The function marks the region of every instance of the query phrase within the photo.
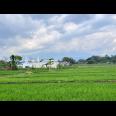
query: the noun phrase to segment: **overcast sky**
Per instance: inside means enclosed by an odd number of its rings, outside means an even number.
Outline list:
[[[59,59],[65,56],[69,56],[78,59],[82,58],[86,58],[92,55],[103,55],[107,54],[109,55],[114,54],[112,55],[116,54],[116,15],[114,14],[32,14],[1,14],[0,17],[0,57],[4,56],[8,56],[12,54],[22,55],[24,56],[31,57],[31,56],[43,58],[50,58],[52,57],[56,59]]]

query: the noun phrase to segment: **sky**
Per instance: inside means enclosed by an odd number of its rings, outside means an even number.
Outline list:
[[[114,14],[0,14],[0,58],[4,57],[8,57],[12,54],[18,55],[22,55],[23,57],[32,58],[36,57],[43,58],[49,58],[60,59],[65,56],[70,57],[72,57],[76,59],[84,58],[84,59],[89,57],[93,55],[98,55],[102,56],[107,54],[110,55],[115,55],[116,53],[116,15]]]

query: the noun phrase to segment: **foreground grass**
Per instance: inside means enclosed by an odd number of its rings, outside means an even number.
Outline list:
[[[0,71],[0,83],[7,82],[17,82],[16,84],[0,84],[0,99],[1,101],[8,100],[13,101],[13,100],[17,101],[22,100],[26,101],[30,100],[51,101],[57,100],[58,101],[75,101],[73,100],[80,101],[87,101],[85,100],[91,101],[95,101],[99,100],[103,101],[116,100],[116,81],[115,83],[116,77],[116,66],[114,65],[81,65],[79,66],[75,66],[68,68],[64,69],[52,70],[49,71],[47,70],[35,69],[30,71],[33,73],[29,74],[28,75],[27,70],[7,71]],[[27,83],[27,82],[41,82],[39,81],[46,82],[44,81],[49,81],[49,83]],[[26,82],[26,83],[27,84],[19,84],[18,82]],[[99,82],[99,81],[103,81],[106,80],[109,82]],[[76,82],[69,83],[68,81],[71,81],[73,81],[72,80]],[[67,82],[60,83],[63,81],[67,81]],[[52,81],[56,81],[57,83],[52,82]],[[112,82],[108,81],[112,79]],[[94,81],[98,81],[98,82],[94,82]]]
[[[116,92],[115,87],[116,89],[116,84],[110,83],[111,84],[91,83],[88,84],[84,83],[78,84],[80,83],[72,84],[74,83],[67,84],[69,83],[65,83],[61,84],[59,83],[57,84],[29,84],[17,85],[19,84],[13,85],[0,85],[0,100],[4,100],[11,101],[13,100],[18,101],[22,100],[23,101],[29,101],[27,100],[36,101],[36,100],[43,101],[63,101],[61,100],[68,101],[75,101],[73,100],[79,101],[83,101],[87,100],[90,101],[94,100],[95,101],[100,100],[104,101],[111,100],[116,100]]]

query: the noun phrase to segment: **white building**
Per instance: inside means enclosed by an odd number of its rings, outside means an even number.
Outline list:
[[[71,64],[68,62],[59,62],[60,65],[65,66],[69,66]]]
[[[58,68],[58,65],[67,66],[71,65],[69,64],[71,63],[66,62],[52,61],[54,62],[50,65],[48,64],[49,60],[44,60],[42,61],[31,61],[33,62],[26,61],[22,62],[16,66],[19,66],[17,67],[28,68],[26,67],[33,68]]]
[[[48,63],[48,60],[45,60],[41,61],[31,61],[33,62],[26,61],[22,62],[16,66],[20,67],[25,68],[27,67],[32,68],[57,68],[59,63],[58,61],[52,61],[54,62],[50,65],[46,64]]]
[[[59,62],[58,61],[54,61],[53,64],[49,65],[47,65],[47,67],[52,68],[58,68]]]
[[[23,62],[21,62],[17,65],[20,69],[21,66],[21,68],[32,67],[32,64],[29,62],[25,62],[27,61]]]
[[[47,64],[48,61],[41,61],[43,62],[38,61],[37,63],[37,61],[35,62],[30,63],[32,64],[32,67],[37,68],[47,68],[46,64]]]

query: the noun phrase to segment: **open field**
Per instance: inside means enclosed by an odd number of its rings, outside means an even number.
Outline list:
[[[55,101],[65,101],[71,101],[75,100],[77,101],[79,100],[84,101],[88,100],[89,101],[97,100],[102,101],[116,100],[116,65],[112,65],[108,64],[110,65],[81,65],[73,66],[69,68],[61,69],[53,69],[49,70],[43,69],[21,70],[11,71],[0,71],[0,100],[12,100],[17,101],[22,100],[24,101],[31,100]]]

